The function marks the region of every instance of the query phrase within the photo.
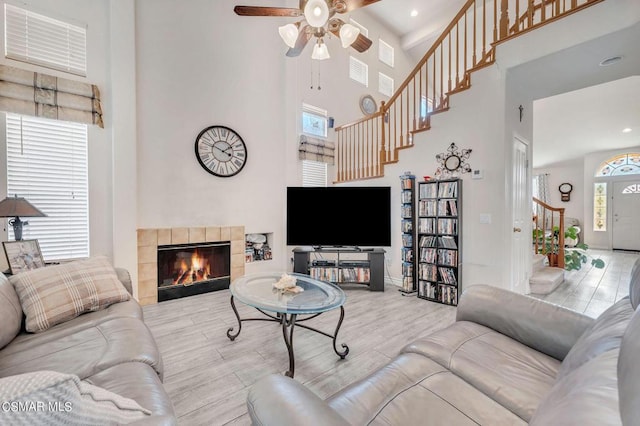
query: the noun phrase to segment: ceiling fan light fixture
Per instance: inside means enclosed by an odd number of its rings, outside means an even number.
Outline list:
[[[341,26],[339,34],[340,34],[340,38],[343,48],[346,48],[352,45],[358,37],[360,33],[360,29],[350,24],[346,23]]]
[[[329,59],[330,57],[327,46],[326,45],[323,41],[322,39],[319,39],[317,44],[314,45],[314,47],[312,55],[312,59],[321,60]]]
[[[298,27],[294,24],[291,23],[286,25],[278,27],[278,31],[285,44],[291,48],[294,48],[295,46],[298,35]]]
[[[326,24],[330,14],[328,6],[325,0],[309,0],[305,6],[304,11],[304,15],[306,20],[310,26],[317,28],[322,27]]]

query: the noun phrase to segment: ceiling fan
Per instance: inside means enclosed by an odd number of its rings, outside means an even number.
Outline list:
[[[344,49],[350,46],[359,52],[364,52],[370,48],[372,41],[360,33],[360,29],[334,16],[338,14],[343,14],[377,2],[380,0],[300,0],[299,8],[268,7],[254,6],[235,6],[234,12],[241,16],[269,16],[302,18],[301,20],[279,27],[279,33],[283,40],[289,48],[286,54],[289,58],[299,56],[313,35],[317,38],[312,55],[313,59],[322,60],[330,57],[327,47],[323,38],[330,33],[339,38]]]

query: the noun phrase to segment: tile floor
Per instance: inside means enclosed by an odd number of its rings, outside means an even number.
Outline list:
[[[553,292],[544,296],[532,295],[532,296],[555,303],[585,314],[592,317],[596,317],[618,300],[628,295],[628,289],[630,277],[630,272],[634,262],[640,257],[640,253],[599,250],[590,249],[589,254],[595,258],[602,258],[605,262],[605,268],[597,269],[586,263],[580,271],[565,271],[565,281]]]

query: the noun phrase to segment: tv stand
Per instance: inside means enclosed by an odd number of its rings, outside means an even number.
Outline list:
[[[319,279],[337,284],[358,284],[367,285],[371,291],[384,291],[384,258],[385,250],[381,248],[364,249],[357,247],[298,247],[293,249],[294,259],[293,272],[314,276]],[[311,259],[311,253],[324,254],[335,254],[332,259]],[[361,254],[360,259],[341,259],[342,254]]]

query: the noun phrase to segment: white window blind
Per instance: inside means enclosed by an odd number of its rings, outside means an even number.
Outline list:
[[[327,163],[314,161],[310,160],[303,160],[302,163],[303,174],[303,178],[302,187],[327,187]]]
[[[38,239],[45,261],[50,261],[88,257],[89,253],[88,182],[87,125],[12,114],[6,114],[7,156],[7,196],[17,195],[23,197],[47,215],[47,217],[22,218],[30,223],[24,227],[23,239]],[[9,239],[14,239],[12,227],[9,227]]]
[[[350,56],[349,73],[350,78],[368,87],[368,65],[352,56]]]
[[[391,97],[394,92],[394,79],[382,73],[379,73],[379,87],[378,89],[380,93],[386,96]]]
[[[380,61],[390,66],[390,67],[394,67],[394,48],[390,45],[379,38],[379,50],[378,55]]]
[[[86,76],[86,26],[80,26],[58,20],[5,3],[5,57],[68,72],[79,75]]]

